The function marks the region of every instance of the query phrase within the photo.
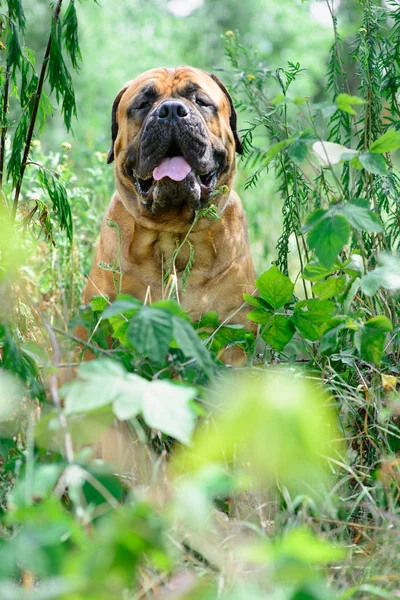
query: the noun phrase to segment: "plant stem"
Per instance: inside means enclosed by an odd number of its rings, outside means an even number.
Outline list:
[[[7,64],[5,71],[6,80],[5,81],[3,102],[2,113],[2,117],[3,125],[1,129],[0,144],[0,191],[3,184],[3,179],[5,156],[5,144],[6,138],[7,126],[5,121],[8,110],[9,91],[10,71],[9,67]]]
[[[50,56],[50,51],[51,47],[53,30],[51,30],[44,56],[39,78],[37,89],[35,95],[35,100],[33,108],[28,132],[24,150],[23,158],[21,163],[20,174],[16,187],[13,204],[12,213],[12,221],[15,221],[16,214],[24,175],[28,159],[31,144],[35,126],[43,88]],[[53,23],[56,24],[59,18],[63,0],[58,0],[53,16]]]

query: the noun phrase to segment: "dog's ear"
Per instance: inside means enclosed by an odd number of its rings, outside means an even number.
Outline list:
[[[112,139],[111,146],[108,156],[107,160],[107,164],[111,164],[114,160],[114,144],[118,133],[117,112],[120,101],[122,96],[127,89],[128,85],[125,85],[119,92],[115,98],[112,106],[111,129],[111,135]]]
[[[236,151],[239,155],[243,154],[243,146],[237,130],[237,115],[234,107],[232,98],[228,91],[226,87],[221,81],[215,74],[210,74],[211,78],[217,83],[222,90],[226,96],[229,102],[230,108],[230,124],[234,137],[236,147]]]

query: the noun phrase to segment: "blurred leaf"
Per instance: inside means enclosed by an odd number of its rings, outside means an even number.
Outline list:
[[[374,363],[378,365],[380,364],[387,332],[392,331],[392,324],[385,316],[378,316],[367,321],[355,334],[355,343],[362,359],[368,362]]]
[[[379,138],[373,142],[369,149],[369,153],[385,153],[396,150],[400,147],[400,131],[391,129],[384,134]]]
[[[258,488],[265,483],[274,483],[277,477],[285,485],[296,488],[321,477],[326,465],[323,456],[332,455],[331,440],[338,439],[335,415],[328,396],[322,387],[313,385],[292,370],[276,373],[264,373],[232,378],[221,382],[214,392],[220,408],[209,422],[204,423],[196,433],[191,447],[174,458],[173,463],[178,471],[189,472],[210,464],[229,465],[245,477],[246,484],[252,482]]]
[[[353,115],[357,114],[355,110],[351,107],[354,105],[360,105],[365,104],[365,100],[357,96],[352,96],[346,93],[344,93],[337,96],[335,101],[338,109],[343,111],[349,114]]]
[[[108,296],[97,295],[99,296],[94,296],[91,301],[91,306],[93,311],[96,312],[103,312],[107,307],[110,304]]]
[[[381,286],[386,289],[391,290],[396,290],[400,289],[400,258],[386,254],[381,254],[378,258],[380,265],[373,270],[362,277],[360,285],[363,292],[369,296],[373,296]]]
[[[155,381],[150,383],[146,388],[143,406],[143,416],[145,421],[151,428],[159,430],[166,434],[171,436],[185,444],[189,444],[195,424],[195,415],[188,403],[195,398],[197,393],[195,388],[174,385],[166,381]]]
[[[384,175],[388,173],[388,167],[386,161],[383,156],[375,153],[370,152],[366,152],[358,156],[359,160],[364,169],[370,173],[378,175]]]
[[[360,231],[375,232],[381,232],[384,230],[380,219],[378,215],[370,210],[369,210],[368,206],[364,206],[359,203],[349,202],[342,205],[341,214],[344,216],[351,226]]]
[[[244,293],[243,295],[243,299],[251,306],[258,308],[262,308],[267,310],[271,310],[272,309],[271,305],[262,298],[260,298],[257,296]]]
[[[327,168],[344,160],[343,155],[348,160],[358,153],[342,145],[336,143],[325,141],[318,141],[313,144],[313,149],[319,163],[323,168]]]

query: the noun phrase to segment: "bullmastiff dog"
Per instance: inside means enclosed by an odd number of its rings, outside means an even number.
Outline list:
[[[241,201],[233,188],[235,169],[235,152],[242,154],[242,146],[237,130],[237,118],[229,92],[218,78],[199,69],[183,66],[175,68],[158,68],[147,71],[125,85],[115,98],[112,109],[112,142],[107,163],[115,162],[116,191],[106,212],[93,265],[83,296],[84,303],[88,304],[94,295],[104,294],[112,300],[118,291],[115,279],[119,281],[121,291],[144,301],[161,299],[165,293],[165,273],[173,251],[182,243],[199,211],[213,203],[220,218],[215,220],[205,217],[199,219],[176,258],[173,266],[179,302],[195,322],[211,310],[217,311],[220,320],[250,326],[245,309],[239,310],[243,303],[243,292],[253,293],[255,273],[250,253],[246,221]],[[182,276],[188,264],[191,248],[193,261],[184,294],[182,288]],[[120,264],[121,279],[103,266]],[[115,222],[119,228],[110,227],[110,222]]]

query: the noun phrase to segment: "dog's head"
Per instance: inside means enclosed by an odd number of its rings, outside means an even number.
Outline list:
[[[221,211],[227,200],[227,193],[213,196],[214,191],[224,185],[231,187],[235,170],[235,152],[242,153],[242,147],[237,131],[235,111],[229,93],[217,77],[191,67],[180,67],[172,69],[158,68],[146,72],[124,86],[115,99],[112,110],[112,144],[107,163],[115,161],[118,192],[126,207],[136,218],[150,226],[161,229],[168,225],[170,230],[183,231],[193,219],[195,211],[207,205],[211,198]]]

